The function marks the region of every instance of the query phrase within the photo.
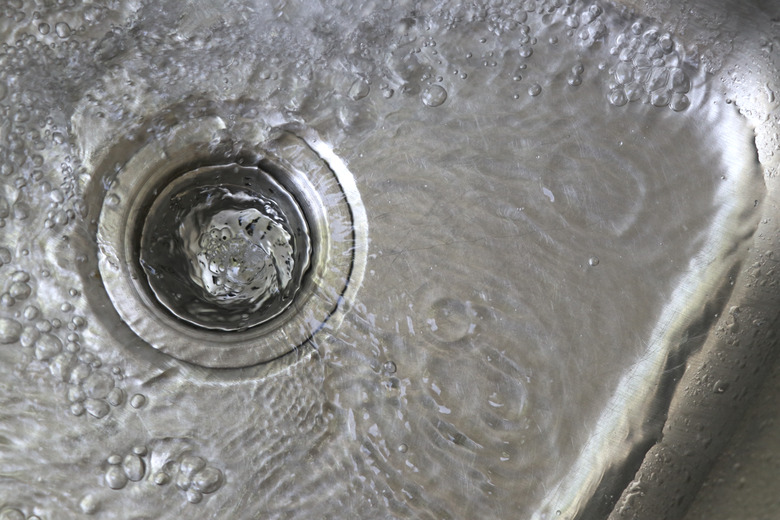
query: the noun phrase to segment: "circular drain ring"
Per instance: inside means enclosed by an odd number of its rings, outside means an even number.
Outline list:
[[[137,335],[156,349],[178,359],[211,368],[240,368],[271,361],[306,343],[327,324],[336,327],[348,305],[353,300],[364,274],[367,251],[367,218],[354,179],[342,161],[309,129],[291,125],[277,127],[257,149],[247,149],[245,143],[238,145],[226,134],[224,122],[216,117],[176,126],[165,141],[153,141],[140,149],[119,171],[106,194],[100,216],[97,233],[99,268],[108,296],[122,319]],[[226,333],[195,327],[178,319],[161,305],[151,290],[139,261],[140,235],[149,208],[159,192],[176,177],[197,167],[232,162],[258,165],[295,196],[306,216],[312,239],[311,263],[296,297],[286,311],[272,319],[247,330]]]

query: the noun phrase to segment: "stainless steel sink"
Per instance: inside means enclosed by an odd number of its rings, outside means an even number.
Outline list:
[[[775,1],[594,2],[547,0],[454,2],[206,1],[47,2],[7,0],[0,18],[0,175],[0,520],[70,518],[168,518],[681,519],[774,362],[778,334],[780,233],[779,4]]]

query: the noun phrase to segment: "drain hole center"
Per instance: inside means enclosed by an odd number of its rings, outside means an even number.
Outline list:
[[[271,320],[289,307],[297,292],[310,261],[311,245],[306,218],[292,195],[276,180],[260,168],[231,165],[198,168],[178,177],[165,187],[152,203],[141,234],[139,260],[154,296],[164,308],[182,320],[199,327],[226,331],[243,330]]]

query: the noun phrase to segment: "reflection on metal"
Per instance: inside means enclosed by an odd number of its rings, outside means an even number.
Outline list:
[[[0,519],[103,518],[515,518],[570,520],[680,518],[772,358],[779,305],[778,99],[777,10],[764,2],[690,1],[682,19],[674,2],[482,2],[356,7],[355,2],[289,2],[271,6],[240,0],[229,8],[207,0],[36,6],[10,0],[0,23],[0,110],[0,455]]]

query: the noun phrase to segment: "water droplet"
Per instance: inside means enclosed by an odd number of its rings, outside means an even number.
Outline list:
[[[197,504],[201,502],[203,498],[203,494],[195,489],[188,489],[186,492],[186,497],[188,501],[193,504]]]
[[[158,471],[154,476],[153,479],[156,485],[161,486],[166,484],[170,482],[171,478],[168,474],[162,471]]]
[[[59,38],[66,38],[70,36],[72,31],[69,25],[65,22],[58,22],[55,26],[55,31]]]
[[[367,81],[361,78],[354,80],[349,90],[348,95],[351,99],[356,101],[365,98],[369,94],[370,90],[370,86]]]
[[[4,293],[0,298],[0,306],[7,308],[9,308],[15,305],[16,301],[10,294],[6,293]]]
[[[392,374],[396,373],[397,369],[397,368],[396,364],[392,361],[386,361],[383,365],[383,369],[386,374]]]
[[[720,394],[726,392],[730,386],[728,382],[724,382],[719,380],[714,383],[713,388],[712,388],[714,393],[716,393]]]
[[[14,343],[19,340],[23,331],[22,325],[18,322],[12,319],[4,318],[0,318],[0,344],[9,344]]]
[[[624,90],[620,88],[617,88],[612,90],[609,94],[608,98],[610,103],[615,106],[620,107],[626,105],[628,101],[628,99]]]
[[[528,94],[533,97],[535,97],[541,94],[542,90],[542,87],[537,83],[535,83],[530,86],[528,90]]]
[[[147,455],[148,451],[147,447],[142,445],[137,445],[132,448],[132,452],[136,455],[141,456],[145,456]]]
[[[105,401],[101,400],[88,398],[84,402],[84,406],[87,412],[94,417],[99,419],[104,417],[108,414],[110,410],[109,405]]]
[[[128,482],[128,478],[120,467],[115,465],[111,465],[107,470],[105,476],[105,480],[107,485],[112,489],[116,490],[124,488]]]
[[[38,308],[34,306],[27,306],[23,313],[24,318],[29,321],[35,320],[40,314],[40,312]]]
[[[110,194],[106,199],[106,205],[113,207],[115,207],[119,205],[120,201],[120,199],[118,195],[114,194]]]
[[[35,355],[38,360],[48,360],[60,352],[61,352],[63,345],[61,340],[52,334],[46,333],[41,336],[36,342],[35,347]]]
[[[121,389],[116,387],[111,390],[106,398],[107,402],[112,406],[117,406],[121,405],[124,401],[125,397],[125,392]]]
[[[116,454],[112,454],[112,455],[108,457],[107,462],[108,464],[113,465],[118,465],[122,462],[122,458],[121,456]]]
[[[665,90],[659,90],[652,93],[650,97],[651,104],[657,107],[664,107],[670,104],[671,98],[671,93]]]
[[[142,407],[146,404],[147,398],[142,394],[134,394],[130,399],[130,404],[133,408],[138,409]]]
[[[50,31],[50,27],[48,23],[40,23],[38,27],[38,30],[40,34],[45,35],[49,34]]]
[[[597,266],[600,262],[599,258],[595,256],[591,256],[588,261],[588,264],[593,267]]]
[[[12,258],[12,255],[9,249],[5,247],[0,247],[0,267],[11,262]]]
[[[408,449],[408,447],[407,445],[402,443],[397,448],[400,453],[407,453]]]
[[[669,105],[671,109],[677,112],[683,111],[690,106],[690,99],[684,94],[676,93],[672,95]]]
[[[423,90],[421,97],[423,104],[430,107],[437,107],[443,104],[447,98],[447,92],[441,85],[430,85]]]
[[[99,503],[95,497],[90,494],[86,494],[79,503],[81,511],[85,514],[94,514],[98,509]]]
[[[195,474],[192,480],[192,488],[204,494],[209,494],[218,490],[222,483],[222,479],[223,479],[221,471],[212,467],[208,466]]]
[[[84,401],[87,397],[86,392],[79,386],[73,386],[69,387],[67,394],[67,398],[69,402],[74,403],[79,403]]]
[[[125,474],[129,480],[135,482],[139,481],[144,477],[145,471],[145,464],[143,460],[140,456],[133,454],[127,454],[123,460],[122,465]]]
[[[114,386],[114,381],[112,377],[102,372],[93,372],[83,381],[83,387],[89,397],[100,399],[106,398]]]

